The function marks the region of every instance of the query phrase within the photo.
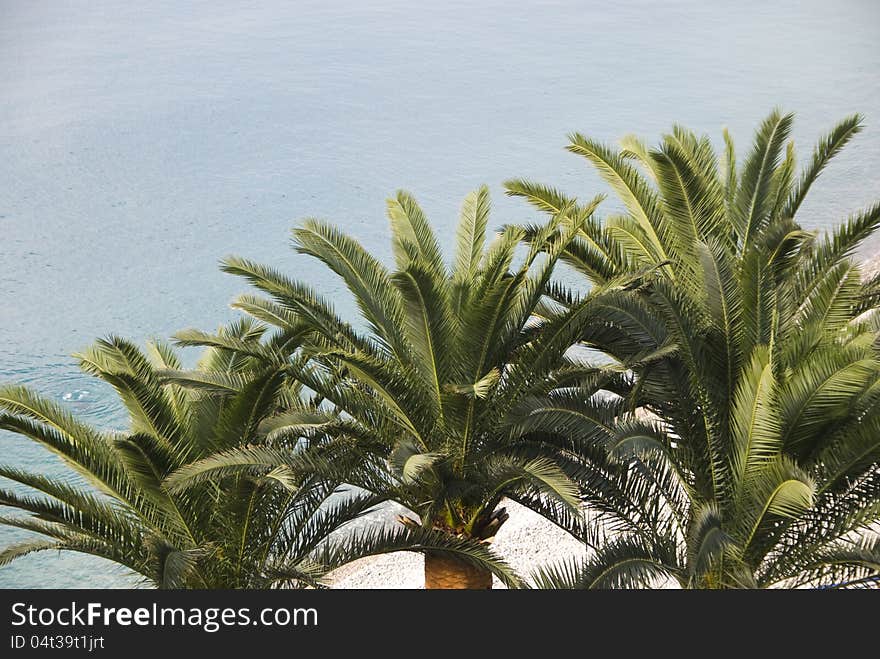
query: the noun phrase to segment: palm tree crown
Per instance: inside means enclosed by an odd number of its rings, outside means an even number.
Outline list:
[[[629,404],[651,413],[625,439],[607,443],[610,462],[629,465],[624,471],[608,467],[584,480],[586,494],[613,522],[618,535],[597,549],[589,563],[543,574],[543,584],[570,582],[591,586],[642,585],[661,575],[693,588],[811,584],[861,585],[880,573],[880,545],[875,534],[880,514],[880,317],[877,310],[880,278],[864,282],[853,252],[880,224],[880,204],[855,215],[824,238],[803,229],[795,219],[806,194],[827,163],[861,127],[858,115],[845,119],[819,144],[802,174],[797,177],[794,147],[788,140],[793,118],[775,111],[762,124],[743,166],[737,167],[732,140],[725,132],[725,152],[719,162],[709,140],[677,126],[654,150],[629,136],[619,152],[576,133],[568,149],[588,159],[621,199],[626,212],[588,223],[562,256],[597,286],[621,274],[653,268],[639,285],[584,321],[580,340],[626,363],[642,353],[661,356],[631,372],[635,382]],[[507,190],[545,209],[578,208],[577,202],[548,187],[512,180]]]
[[[329,225],[314,220],[293,231],[297,249],[320,260],[345,281],[369,329],[360,334],[311,289],[271,269],[235,257],[226,261],[225,270],[245,277],[271,299],[244,296],[236,305],[283,328],[292,323],[306,323],[312,330],[309,365],[296,376],[330,404],[320,430],[348,443],[363,456],[360,465],[340,478],[398,502],[415,514],[402,519],[409,531],[432,532],[433,543],[454,537],[475,543],[491,540],[507,516],[499,504],[505,496],[521,501],[555,519],[578,518],[576,487],[570,475],[579,462],[569,456],[577,443],[565,429],[582,421],[581,444],[596,426],[584,409],[598,406],[588,400],[596,385],[598,370],[566,354],[577,331],[570,318],[548,323],[545,296],[555,262],[578,234],[593,209],[559,212],[535,238],[535,246],[518,258],[517,249],[524,235],[518,228],[506,228],[486,246],[489,198],[485,187],[469,195],[463,205],[453,266],[448,268],[426,218],[412,197],[401,192],[387,204],[393,235],[394,270],[387,269],[355,240]],[[514,579],[483,554],[471,552],[465,558],[513,583]],[[255,455],[227,455],[222,464],[254,467]],[[428,547],[416,541],[415,548],[434,558]],[[486,573],[474,577],[485,586]],[[614,415],[598,404],[600,414]],[[206,469],[220,466],[210,461]]]
[[[301,386],[287,376],[292,335],[280,335],[261,342],[265,328],[248,320],[223,329],[215,336],[189,332],[183,342],[211,343],[195,371],[184,371],[177,356],[166,343],[150,343],[148,355],[126,340],[114,337],[99,341],[79,358],[83,369],[113,385],[122,400],[130,418],[130,429],[122,433],[101,431],[84,424],[54,403],[20,386],[0,388],[0,426],[38,443],[60,457],[71,470],[71,479],[53,479],[8,466],[0,466],[0,475],[28,488],[0,491],[0,503],[26,514],[4,516],[0,522],[44,536],[4,548],[0,554],[0,565],[31,552],[55,549],[92,554],[125,566],[158,588],[258,588],[313,585],[330,566],[315,558],[332,532],[367,511],[376,501],[375,497],[333,494],[338,484],[283,468],[270,473],[243,474],[183,488],[165,480],[207,455],[245,445],[263,445],[288,427],[280,411],[307,410],[310,402],[301,396]]]

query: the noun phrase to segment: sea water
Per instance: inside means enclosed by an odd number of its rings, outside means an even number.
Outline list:
[[[124,429],[125,419],[109,388],[80,374],[69,354],[113,332],[141,341],[191,326],[209,330],[235,316],[226,305],[246,285],[218,271],[217,260],[231,252],[266,262],[317,285],[347,314],[354,314],[338,281],[291,249],[289,231],[302,217],[315,216],[334,221],[385,260],[390,254],[383,201],[399,187],[413,191],[449,248],[461,198],[484,182],[494,194],[492,226],[538,219],[522,201],[503,197],[502,181],[521,175],[587,198],[605,189],[585,161],[565,151],[566,134],[576,130],[609,142],[633,131],[652,142],[676,121],[719,140],[725,125],[744,151],[757,124],[775,105],[798,113],[793,137],[803,158],[819,135],[848,113],[864,112],[868,127],[821,178],[803,208],[800,220],[812,228],[826,228],[879,197],[880,175],[880,3],[868,1],[610,2],[512,2],[310,1],[249,3],[224,1],[70,2],[0,0],[0,381],[25,382],[99,426]],[[32,556],[0,569],[0,587],[126,586],[135,582],[102,561],[75,555]],[[53,458],[19,438],[2,434],[2,462],[57,474],[64,472]],[[0,547],[25,536],[0,526]]]

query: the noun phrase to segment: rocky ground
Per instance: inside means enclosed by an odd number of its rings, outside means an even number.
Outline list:
[[[866,280],[880,273],[880,253],[868,259],[863,267],[863,273]]]
[[[500,530],[492,547],[520,574],[527,575],[538,566],[575,556],[584,556],[584,545],[539,515],[513,502],[505,502],[510,517]],[[422,555],[411,552],[399,552],[360,560],[345,566],[332,573],[329,580],[333,588],[355,589],[360,588],[370,589],[393,588],[413,589],[423,587],[424,580]],[[503,588],[496,578],[494,588]]]

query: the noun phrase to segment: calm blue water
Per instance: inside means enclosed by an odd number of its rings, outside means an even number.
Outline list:
[[[300,217],[318,216],[338,222],[378,254],[388,256],[384,199],[400,186],[415,192],[448,245],[461,197],[485,181],[495,193],[495,225],[534,217],[522,203],[502,197],[502,180],[525,175],[585,196],[602,188],[583,161],[563,151],[566,133],[577,130],[611,141],[633,131],[652,139],[676,121],[718,137],[725,124],[744,147],[758,121],[776,104],[798,112],[795,138],[803,156],[835,120],[856,110],[867,114],[868,128],[827,173],[801,215],[813,227],[825,227],[878,197],[880,181],[880,4],[873,2],[737,2],[724,9],[696,0],[673,2],[481,2],[479,7],[448,0],[426,9],[413,2],[284,2],[149,2],[0,0],[0,380],[25,381],[107,427],[124,423],[108,390],[79,375],[68,354],[111,332],[133,337],[166,336],[187,325],[210,329],[233,316],[225,305],[244,285],[216,270],[219,257],[234,252],[274,264],[317,282],[328,294],[342,293],[336,281],[312,273],[312,263],[289,250],[289,229]],[[41,556],[0,569],[0,587],[118,586],[132,583],[116,570],[94,559]],[[11,436],[3,435],[2,461],[57,471],[54,460]],[[0,527],[0,546],[22,536]]]

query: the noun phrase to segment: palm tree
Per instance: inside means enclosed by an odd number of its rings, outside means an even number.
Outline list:
[[[880,324],[878,276],[864,282],[854,252],[880,225],[880,203],[854,215],[824,238],[803,229],[796,217],[807,193],[828,162],[862,126],[858,115],[845,119],[820,142],[799,178],[793,142],[788,141],[793,117],[774,111],[762,124],[743,166],[737,167],[733,143],[726,131],[721,167],[709,140],[677,126],[651,151],[639,139],[627,137],[619,151],[575,133],[568,148],[589,160],[621,199],[625,212],[587,223],[561,256],[595,285],[654,266],[629,293],[606,299],[605,309],[584,319],[580,341],[625,363],[644,353],[657,357],[628,372],[633,382],[628,408],[642,410],[642,418],[620,417],[630,432],[622,439],[609,435],[605,445],[612,469],[594,460],[590,475],[582,479],[585,497],[598,508],[617,534],[605,544],[601,534],[586,538],[596,548],[587,564],[547,571],[538,577],[543,585],[568,583],[589,586],[644,585],[661,574],[687,587],[715,587],[832,584],[843,587],[876,583],[880,568]],[[578,202],[551,188],[518,180],[509,182],[508,191],[554,213],[561,207],[578,208]]]
[[[505,497],[518,501],[559,522],[576,527],[579,514],[574,476],[598,424],[593,418],[613,419],[615,411],[590,396],[599,384],[617,377],[566,353],[578,332],[574,317],[547,322],[546,290],[560,288],[550,280],[554,265],[593,211],[588,208],[557,213],[515,266],[523,231],[508,227],[485,246],[490,197],[485,186],[466,197],[456,235],[457,247],[454,263],[449,269],[424,215],[412,197],[402,191],[388,203],[395,267],[390,271],[356,241],[333,227],[312,219],[293,232],[297,250],[320,260],[343,280],[360,309],[367,332],[359,332],[314,291],[272,269],[240,258],[227,258],[224,270],[244,277],[270,297],[242,296],[234,305],[284,330],[291,322],[311,327],[307,364],[295,376],[325,401],[327,417],[311,419],[314,427],[361,456],[359,468],[337,474],[340,479],[403,505],[409,511],[396,529],[377,529],[347,539],[349,554],[408,549],[425,553],[425,582],[427,588],[491,588],[493,572],[509,585],[518,585],[518,579],[487,546],[508,517],[501,504]],[[239,469],[271,469],[288,462],[274,454],[232,450],[197,463],[185,474],[188,479],[207,479]],[[627,282],[609,282],[589,299],[622,289]]]
[[[26,514],[3,515],[0,522],[41,535],[0,550],[0,566],[28,553],[49,550],[75,551],[98,556],[124,566],[157,588],[254,588],[315,586],[326,570],[336,566],[316,558],[331,534],[370,509],[378,500],[370,495],[335,492],[338,484],[283,467],[268,473],[244,474],[177,491],[165,487],[164,479],[187,464],[215,452],[245,445],[270,446],[275,434],[291,432],[283,414],[306,414],[312,406],[299,384],[287,376],[297,342],[296,332],[279,333],[261,342],[265,327],[247,320],[223,329],[215,336],[190,331],[183,337],[209,346],[195,371],[182,370],[179,358],[166,343],[149,343],[147,355],[127,340],[114,337],[97,342],[79,358],[83,370],[113,385],[128,412],[131,427],[125,432],[108,432],[86,425],[58,405],[21,386],[0,388],[0,427],[35,442],[60,457],[70,471],[68,478],[54,478],[8,466],[0,466],[0,475],[24,487],[0,490],[0,504]],[[308,455],[308,447],[301,445],[299,455]]]

